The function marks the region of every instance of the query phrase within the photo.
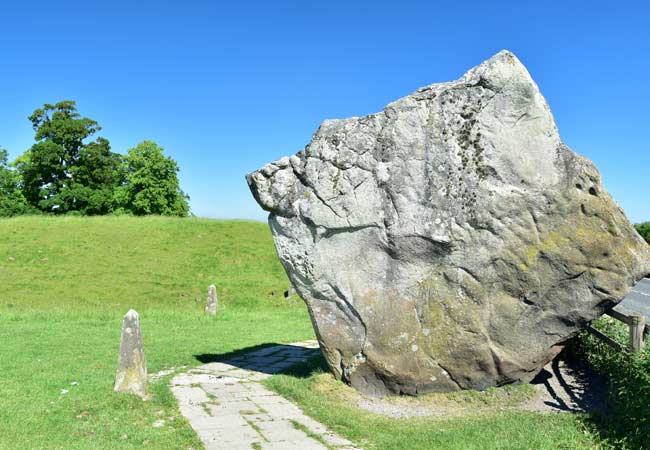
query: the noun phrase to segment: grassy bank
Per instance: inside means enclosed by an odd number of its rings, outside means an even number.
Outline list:
[[[268,226],[259,222],[149,217],[142,218],[126,217],[20,217],[0,220],[0,281],[3,292],[1,307],[5,310],[66,310],[113,313],[116,308],[133,307],[143,311],[148,308],[190,312],[199,310],[210,284],[217,284],[221,304],[227,308],[232,305],[238,307],[280,306],[279,294],[287,288],[287,279],[275,253]],[[276,291],[275,303],[268,294]]]

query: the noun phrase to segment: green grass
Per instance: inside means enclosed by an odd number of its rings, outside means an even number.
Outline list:
[[[201,448],[201,444],[179,413],[165,380],[152,384],[153,400],[145,402],[131,396],[112,392],[122,316],[131,307],[140,312],[149,373],[172,367],[201,364],[202,359],[271,342],[289,342],[314,337],[306,310],[299,300],[285,301],[281,293],[289,284],[275,254],[267,225],[255,222],[156,218],[103,217],[99,218],[21,218],[0,220],[0,343],[0,449],[174,449]],[[208,284],[218,285],[220,312],[216,318],[204,316],[203,310]],[[165,418],[165,426],[156,429],[151,424]]]
[[[0,221],[0,449],[201,449],[201,444],[181,415],[164,379],[151,385],[152,399],[148,401],[112,392],[122,316],[130,307],[139,311],[149,372],[186,365],[191,366],[263,344],[298,341],[314,337],[307,311],[299,298],[286,300],[281,296],[289,283],[278,261],[266,223],[190,219],[113,217],[84,218],[64,217],[22,217]],[[269,386],[301,405],[306,412],[367,449],[569,449],[599,448],[579,416],[527,414],[494,410],[442,419],[392,420],[360,411],[345,400],[346,388],[312,365],[290,374],[271,377]],[[486,395],[471,393],[448,399],[471,408],[503,404],[503,392]],[[202,313],[209,283],[218,287],[220,311],[216,318]],[[165,420],[163,427],[152,427],[154,421]]]
[[[309,415],[325,424],[333,430],[361,445],[366,450],[485,450],[560,449],[572,450],[600,448],[597,438],[583,420],[587,417],[578,415],[527,413],[512,410],[512,402],[504,399],[510,395],[501,388],[493,390],[486,395],[475,392],[456,393],[452,395],[441,395],[447,399],[436,398],[435,401],[447,407],[452,403],[470,405],[469,410],[452,416],[399,419],[393,419],[364,411],[355,406],[358,395],[350,388],[335,381],[329,373],[325,373],[322,359],[316,358],[311,361],[284,374],[276,375],[264,381],[267,386],[296,403]],[[525,386],[508,389],[524,399],[528,390]],[[412,399],[416,405],[422,405],[422,399]],[[399,399],[399,403],[409,403],[404,399]],[[486,397],[483,401],[476,397]]]
[[[140,311],[149,308],[179,311],[198,311],[207,294],[207,285],[217,285],[220,305],[259,308],[261,300],[271,300],[267,294],[275,290],[277,300],[289,284],[275,253],[267,225],[258,222],[163,218],[102,217],[88,218],[64,217],[21,217],[0,220],[0,282],[4,288],[0,306],[19,310],[50,309],[114,313],[115,308],[134,307]]]

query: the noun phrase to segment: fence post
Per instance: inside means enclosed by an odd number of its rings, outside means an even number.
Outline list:
[[[630,350],[633,352],[639,352],[643,350],[644,345],[644,341],[645,317],[637,314],[629,316],[629,328]]]

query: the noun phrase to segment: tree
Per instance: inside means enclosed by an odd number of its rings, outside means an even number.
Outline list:
[[[7,151],[0,148],[0,216],[7,217],[29,213],[30,209],[25,198],[20,189],[20,178],[19,174],[8,166],[7,159]]]
[[[111,152],[108,140],[100,138],[85,145],[85,140],[101,129],[97,122],[79,115],[74,101],[65,100],[55,104],[47,104],[36,110],[29,118],[34,129],[36,142],[15,164],[22,178],[23,194],[29,203],[43,211],[57,213],[76,211],[86,214],[104,214],[110,211],[112,198],[111,192],[120,181],[120,173],[115,171],[120,165],[119,156]]]
[[[177,174],[179,170],[177,163],[171,158],[164,155],[162,148],[152,141],[144,141],[135,147],[130,149],[124,159],[125,167],[125,184],[116,191],[115,199],[122,211],[127,211],[137,215],[157,214],[162,215],[185,216],[189,214],[188,196],[181,190]]]
[[[71,174],[74,181],[70,190],[75,195],[77,210],[84,214],[91,215],[101,215],[110,213],[113,209],[114,203],[113,198],[115,189],[124,183],[123,157],[119,154],[111,152],[109,141],[101,137],[81,148],[77,163],[71,170]]]
[[[35,132],[35,144],[12,163],[16,171],[6,166],[6,151],[0,156],[0,176],[0,201],[11,202],[11,208],[7,203],[5,215],[18,214],[20,201],[33,209],[52,214],[73,213],[88,215],[115,213],[129,213],[138,215],[153,214],[185,216],[189,214],[188,197],[180,188],[177,174],[179,170],[177,163],[163,154],[163,149],[153,142],[145,141],[130,149],[126,157],[112,152],[109,141],[101,137],[88,143],[89,138],[102,129],[96,121],[79,115],[74,101],[65,100],[54,104],[47,104],[36,110],[29,118]]]

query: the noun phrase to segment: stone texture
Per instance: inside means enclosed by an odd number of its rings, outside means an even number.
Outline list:
[[[136,311],[131,309],[126,314],[123,319],[121,339],[114,389],[117,392],[128,392],[146,399],[147,393],[147,374],[146,361],[144,353],[141,332],[139,315]]]
[[[209,285],[208,296],[206,303],[205,312],[210,315],[216,315],[218,308],[218,304],[216,287],[213,285]]]
[[[305,150],[270,164],[246,177],[257,202],[267,211],[278,255],[291,281],[308,306],[321,348],[334,374],[365,393],[376,394],[477,389],[532,379],[577,331],[624,297],[632,283],[650,272],[650,251],[605,189],[593,163],[571,151],[561,140],[550,109],[527,70],[512,53],[504,50],[455,81],[427,86],[367,117],[324,121]]]

